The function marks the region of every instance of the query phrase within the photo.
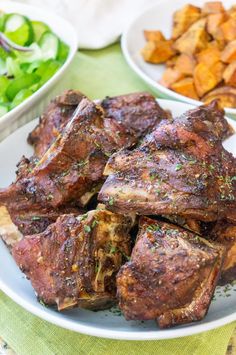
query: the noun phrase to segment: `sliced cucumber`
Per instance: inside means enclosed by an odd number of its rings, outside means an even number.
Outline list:
[[[23,52],[15,51],[16,58],[17,57],[22,65],[23,62],[24,63],[32,63],[35,61],[40,61],[43,59],[42,56],[42,51],[38,44],[37,43],[33,43],[27,48],[29,48],[32,50],[27,52]]]
[[[4,76],[0,76],[0,96],[4,95],[5,93],[5,91],[7,87],[9,84],[9,80],[8,78]]]
[[[6,61],[1,58],[0,59],[0,75],[4,75],[8,72],[7,71]]]
[[[56,59],[58,54],[59,48],[59,40],[57,36],[51,32],[45,32],[42,36],[39,42],[40,47],[41,47],[43,59],[45,60],[52,59]]]
[[[58,60],[64,63],[67,58],[69,53],[69,49],[68,45],[61,41],[59,41],[59,48],[57,58]]]
[[[0,31],[3,31],[4,27],[5,19],[6,15],[2,13],[0,13]]]
[[[38,21],[31,21],[31,23],[33,27],[35,41],[38,42],[44,33],[50,31],[49,25],[48,27],[45,23]]]
[[[24,16],[16,14],[8,14],[6,17],[4,27],[4,32],[7,37],[15,43],[23,46],[25,45],[29,45],[33,42],[34,38],[34,34],[32,25],[28,18]]]
[[[17,60],[10,57],[8,57],[6,61],[7,75],[9,76],[18,77],[22,75],[23,73],[23,72],[20,67],[19,62]]]
[[[4,60],[8,57],[10,56],[10,55],[7,51],[3,49],[4,48],[0,46],[0,58]]]
[[[24,70],[28,73],[32,73],[36,71],[40,66],[42,63],[42,61],[38,60],[39,61],[35,61],[31,63],[30,64],[26,70]]]
[[[18,92],[24,89],[28,88],[34,84],[35,84],[40,81],[40,77],[34,73],[30,73],[32,74],[25,74],[20,77],[17,78],[12,80],[10,84],[8,86],[6,90],[6,94],[7,98],[11,101],[14,99]]]
[[[4,27],[4,31],[7,32],[13,32],[20,28],[22,25],[26,23],[26,20],[24,16],[17,14],[13,14],[15,13],[6,15],[6,17]]]
[[[0,117],[4,116],[8,111],[8,106],[5,104],[0,104]]]
[[[61,65],[58,61],[52,60],[48,60],[40,65],[40,66],[35,72],[35,74],[41,77],[40,82],[40,84],[41,86],[51,78],[61,66]]]
[[[21,103],[26,99],[33,94],[33,91],[27,88],[25,89],[23,89],[17,93],[14,99],[11,104],[11,109],[15,107]]]

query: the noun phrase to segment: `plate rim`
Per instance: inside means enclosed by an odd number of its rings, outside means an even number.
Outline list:
[[[167,99],[179,101],[189,104],[197,106],[204,104],[202,101],[200,101],[186,97],[186,96],[179,94],[163,86],[153,79],[140,68],[133,59],[128,48],[128,37],[131,30],[136,23],[137,23],[150,12],[160,8],[160,5],[165,4],[163,5],[171,4],[171,0],[159,0],[156,4],[151,6],[147,8],[141,13],[133,19],[125,29],[122,34],[121,39],[121,49],[126,61],[132,70],[147,83],[153,88],[166,95]],[[226,113],[232,115],[236,115],[236,108],[224,108]],[[187,3],[189,2],[185,1],[187,5]]]
[[[201,324],[195,323],[190,323],[180,328],[160,329],[154,330],[132,331],[133,332],[119,330],[105,329],[90,325],[81,324],[75,320],[63,319],[57,317],[57,313],[51,313],[47,312],[47,308],[40,308],[18,295],[16,291],[10,287],[0,278],[0,289],[14,302],[21,306],[27,311],[40,318],[59,327],[80,333],[92,336],[117,340],[130,340],[134,341],[153,340],[159,340],[179,338],[194,335],[218,328],[236,320],[236,311],[231,314],[218,319]],[[169,105],[169,103],[176,105],[187,106],[186,110],[197,107],[188,103],[169,99],[163,99],[155,98],[160,105]],[[236,122],[230,118],[226,117],[229,122],[236,126]],[[6,139],[13,134],[24,127],[24,125],[9,135]],[[28,126],[31,122],[26,123]],[[5,138],[0,144],[4,142]]]

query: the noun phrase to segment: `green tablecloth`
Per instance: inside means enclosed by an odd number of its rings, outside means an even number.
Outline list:
[[[120,355],[152,354],[165,355],[224,355],[226,351],[228,343],[236,324],[230,324],[221,328],[194,336],[171,340],[153,341],[118,341],[92,337],[68,331],[50,324],[32,315],[17,305],[0,291],[0,334],[19,355],[71,355],[76,354],[83,355],[109,355],[113,354]],[[101,98],[107,95],[114,95],[137,91],[150,90],[129,68],[125,62],[122,55],[118,44],[99,51],[82,51],[78,53],[70,69],[65,82],[59,83],[59,86],[78,88],[92,99],[97,98]]]

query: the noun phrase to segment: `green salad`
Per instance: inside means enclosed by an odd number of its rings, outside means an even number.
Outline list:
[[[13,13],[8,14],[2,13],[0,15],[0,117],[18,105],[41,87],[44,83],[50,79],[63,64],[67,58],[69,51],[69,47],[53,33],[49,26],[42,22],[36,21],[32,21],[28,18],[19,14]]]

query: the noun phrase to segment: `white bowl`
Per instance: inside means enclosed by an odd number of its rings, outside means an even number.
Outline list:
[[[71,62],[77,50],[78,44],[77,36],[75,31],[71,24],[62,18],[47,10],[11,1],[0,1],[0,9],[7,13],[14,12],[28,16],[30,19],[44,22],[51,27],[51,28],[58,36],[61,39],[68,45],[70,49],[68,57],[63,65],[59,69],[41,88],[19,105],[9,112],[0,118],[0,141],[5,137],[23,124],[36,117],[42,112],[43,107],[40,106],[40,100],[44,97],[44,105],[48,103],[53,96],[55,96],[55,91],[50,90],[55,84],[60,79]]]
[[[223,287],[218,288],[216,294],[216,300],[212,302],[208,314],[202,321],[170,329],[160,330],[154,321],[141,322],[135,321],[126,321],[123,316],[119,316],[109,311],[104,311],[94,312],[86,310],[76,309],[59,313],[50,308],[47,308],[38,303],[33,289],[29,281],[24,278],[9,252],[4,244],[0,239],[0,288],[4,292],[16,302],[30,312],[50,322],[67,329],[91,335],[107,338],[120,339],[139,340],[164,339],[181,337],[203,332],[218,327],[236,320],[236,287],[232,287],[226,294],[231,296],[227,298]],[[37,123],[36,119],[16,131],[0,143],[0,166],[4,166],[4,173],[0,174],[0,187],[8,186],[15,178],[15,167],[21,156],[24,155],[29,157],[33,152],[33,148],[26,143],[27,136]],[[193,107],[185,103],[166,100],[157,100],[164,109],[170,109],[175,116],[179,115]],[[224,145],[226,149],[236,155],[236,133],[231,138],[226,141]],[[236,122],[229,120],[229,121],[236,130]]]
[[[144,12],[132,22],[123,34],[122,39],[122,47],[123,53],[129,65],[145,82],[149,84],[160,97],[165,98],[171,98],[177,100],[186,102],[190,104],[197,105],[202,104],[201,102],[184,96],[164,87],[164,86],[158,83],[161,78],[165,68],[165,65],[157,64],[149,64],[144,61],[140,53],[146,42],[143,34],[143,30],[161,30],[167,38],[171,36],[173,13],[182,7],[186,4],[190,3],[197,6],[202,7],[207,0],[161,0],[154,6]],[[226,114],[236,118],[236,108],[225,108]],[[235,5],[235,0],[224,0],[223,3],[226,9],[230,8],[233,5]]]

